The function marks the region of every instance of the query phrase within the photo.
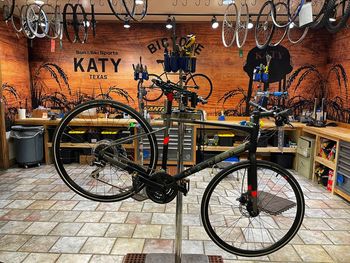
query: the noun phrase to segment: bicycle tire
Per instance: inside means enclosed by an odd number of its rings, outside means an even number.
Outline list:
[[[29,39],[34,39],[35,37],[35,36],[30,29],[27,22],[26,17],[26,16],[28,5],[24,5],[22,10],[21,8],[21,12],[20,17],[22,27],[22,31],[25,37],[27,37]]]
[[[235,3],[230,3],[227,7],[225,11],[224,18],[222,25],[222,37],[223,45],[226,47],[231,47],[233,44],[235,40],[236,34],[236,24],[235,26],[233,25],[236,21],[238,12],[237,7]],[[235,17],[229,21],[229,16],[231,16],[231,15]],[[228,39],[226,39],[227,34],[228,35]]]
[[[40,28],[45,32],[45,36],[50,39],[55,39],[59,36],[60,24],[59,16],[60,12],[59,6],[54,6],[47,4],[45,4],[40,6],[40,11],[38,12],[44,12],[45,14],[49,14],[51,17],[47,16],[48,22],[48,28],[47,32],[44,31],[42,23],[40,19],[40,17],[38,23]],[[45,11],[45,7],[46,8],[52,9],[49,12]]]
[[[35,36],[35,37],[40,38],[44,38],[47,34],[49,30],[49,27],[48,18],[46,14],[43,9],[39,5],[35,4],[31,4],[27,6],[26,15],[26,19],[28,26],[28,27]],[[28,19],[32,16],[36,20],[32,20]],[[44,26],[39,26],[39,24],[41,24],[44,23]]]
[[[345,3],[346,7],[343,7],[344,12],[341,16],[341,18],[338,23],[333,22],[328,19],[327,20],[326,26],[327,30],[331,33],[335,33],[339,31],[345,26],[350,15],[350,0],[335,0],[334,3],[334,5],[332,7],[333,9],[336,8],[339,3],[337,2],[341,1]]]
[[[160,89],[157,85],[152,82],[148,86],[144,81],[143,87],[146,91],[147,92],[145,96],[143,96],[143,99],[148,102],[154,102],[159,100],[163,95],[163,90]],[[161,77],[155,74],[149,74],[149,81],[152,81],[153,78],[157,79],[162,80]],[[155,88],[158,92],[159,90],[159,94],[154,93],[153,92],[154,96],[146,96],[149,95]]]
[[[271,39],[270,46],[275,46],[273,47],[280,45],[285,38],[287,34],[288,27],[276,27],[272,38]],[[287,12],[287,5],[283,2],[279,2],[275,4],[275,9],[277,9],[277,6],[281,5],[285,7]],[[279,15],[277,11],[276,10],[276,14],[271,18],[275,17],[274,21],[275,20],[278,21],[277,16]],[[277,36],[282,35],[277,39],[278,40],[274,42],[274,38],[275,38],[277,34]],[[279,34],[278,30],[283,30],[285,31],[281,34]]]
[[[304,5],[305,1],[306,0],[298,0],[299,3],[295,9],[294,11],[293,9],[291,13],[291,8],[292,6],[291,1],[296,1],[294,0],[288,0],[287,2],[288,8],[288,12],[289,22],[290,20],[289,24],[295,21],[297,17],[298,17],[302,7]]]
[[[140,4],[136,4],[136,1],[132,0],[131,0],[132,6],[132,8],[128,5],[127,0],[122,0],[123,2],[124,7],[129,17],[133,19],[135,21],[141,21],[147,15],[148,5],[148,0],[143,0],[142,8],[141,9],[142,11],[137,10],[140,9],[137,7],[142,5]]]
[[[198,73],[192,75],[186,80],[185,85],[186,86],[190,88],[195,88],[199,91],[196,91],[197,95],[202,97],[204,100],[208,100],[210,97],[213,91],[213,86],[212,82],[209,77],[204,74]],[[201,78],[205,83],[205,84],[201,86],[202,82],[197,79]],[[207,88],[203,88],[204,85]],[[207,89],[208,91],[208,92],[206,91]],[[193,83],[190,82],[192,81]],[[191,84],[193,85],[188,85]]]
[[[109,0],[107,1],[110,8],[112,12],[117,18],[118,19],[121,21],[125,21],[125,18],[122,17],[121,14],[128,11],[125,10],[125,7],[123,11],[123,12],[118,13],[113,6],[113,0]],[[124,4],[121,2],[122,0],[116,0],[117,2],[118,5],[118,1],[119,1],[121,7],[122,6],[124,7]]]
[[[260,49],[265,49],[270,43],[274,33],[275,28],[275,24],[271,20],[271,28],[268,33],[267,38],[265,33],[265,38],[263,42],[261,43],[259,42],[258,35],[258,31],[261,27],[261,25],[265,32],[266,31],[265,29],[266,25],[268,30],[269,25],[268,16],[272,16],[271,17],[275,16],[275,11],[274,9],[275,7],[272,1],[268,1],[264,3],[264,4],[261,8],[258,15],[255,27],[255,36],[256,46]],[[267,19],[262,25],[259,23],[262,18],[263,13],[266,7],[269,8],[267,14],[264,14],[264,16],[267,15]]]
[[[201,216],[204,227],[210,238],[221,248],[228,252],[239,256],[252,257],[263,256],[274,252],[286,245],[296,234],[302,223],[305,210],[305,203],[302,191],[296,179],[286,170],[277,164],[265,161],[257,161],[257,167],[258,171],[265,169],[276,175],[270,177],[272,182],[267,181],[267,177],[265,173],[262,179],[258,181],[258,197],[263,195],[262,199],[258,199],[258,206],[261,213],[256,217],[253,218],[256,220],[261,219],[261,214],[269,214],[273,208],[268,206],[272,199],[266,200],[266,196],[272,195],[277,191],[277,195],[285,197],[284,200],[288,200],[295,197],[295,202],[296,208],[288,201],[283,201],[288,203],[281,213],[288,211],[295,211],[295,217],[292,224],[286,222],[290,217],[283,219],[281,224],[277,219],[277,215],[271,215],[273,222],[264,217],[266,221],[253,223],[250,219],[250,215],[244,214],[244,208],[240,207],[238,212],[236,206],[232,207],[231,202],[234,204],[241,202],[242,195],[238,192],[238,199],[234,194],[236,193],[233,184],[237,182],[238,188],[243,192],[247,191],[247,186],[243,189],[246,178],[246,172],[251,166],[250,162],[246,161],[232,165],[218,173],[209,183],[204,192],[201,204]],[[247,236],[245,232],[250,225],[254,228],[255,223],[260,230],[262,235],[266,233],[271,238],[278,233],[273,227],[283,228],[281,232],[284,237],[265,248],[260,248],[264,243],[271,244],[262,237]],[[238,230],[235,233],[233,229],[229,232],[237,240],[224,241],[219,235],[225,234],[224,227],[219,225],[220,221],[232,228],[237,226]],[[247,244],[246,249],[235,247],[240,244],[238,240],[242,235],[243,245]],[[281,179],[286,181],[286,184],[291,188],[287,189],[281,188]],[[223,187],[227,186],[229,190],[221,189],[217,190],[223,180]],[[249,244],[254,244],[254,250],[247,248]],[[234,224],[230,224],[230,220],[235,219],[239,217]],[[263,232],[262,227],[268,225],[266,232]],[[264,185],[265,181],[265,187],[259,191],[259,185]],[[243,168],[245,172],[243,175],[238,173]],[[214,203],[210,206],[211,196]],[[267,193],[263,191],[268,185]],[[220,218],[224,213],[224,221]],[[246,227],[247,221],[247,217],[250,223]],[[271,187],[274,180],[277,183]],[[221,208],[225,210],[222,212],[218,211]],[[233,216],[228,215],[232,210]],[[246,221],[238,222],[241,218]],[[211,222],[210,217],[216,220]],[[239,181],[242,176],[242,182]],[[294,194],[292,198],[291,193]]]
[[[108,100],[95,100],[81,104],[66,115],[60,122],[55,131],[53,139],[53,154],[55,167],[59,175],[67,186],[76,193],[84,197],[94,201],[105,202],[112,202],[124,200],[130,197],[142,189],[145,186],[140,182],[135,186],[132,175],[127,170],[124,180],[131,179],[130,185],[123,189],[117,194],[113,193],[110,188],[104,189],[108,191],[101,195],[102,188],[107,186],[120,190],[117,185],[118,182],[124,183],[124,181],[113,178],[118,176],[118,170],[112,171],[110,166],[110,180],[105,182],[107,176],[99,171],[98,174],[93,176],[93,173],[83,169],[81,164],[77,166],[78,172],[71,167],[65,168],[65,160],[62,151],[65,146],[60,144],[65,142],[63,135],[68,136],[67,127],[69,128],[70,121],[76,118],[81,114],[88,114],[91,118],[91,124],[96,120],[96,116],[90,116],[91,109],[97,109],[95,108],[105,109],[108,107],[118,110],[117,114],[126,113],[137,123],[134,127],[142,130],[139,134],[144,134],[148,141],[150,149],[149,150],[150,155],[149,164],[145,168],[148,174],[152,173],[156,167],[157,163],[157,157],[158,151],[156,138],[150,125],[137,111],[129,106],[116,101]],[[95,142],[94,151],[102,144],[102,149],[105,149],[105,140]],[[118,158],[120,153],[119,152],[113,152],[113,158]],[[123,137],[125,143],[127,142],[127,138],[134,139],[131,134],[129,137]],[[84,118],[85,127],[88,127],[89,121]],[[88,179],[82,178],[84,172],[87,172]],[[88,164],[86,169],[95,169]],[[97,184],[102,180],[103,186]],[[106,146],[111,150],[115,147]],[[92,189],[95,185],[96,189]],[[94,154],[99,154],[95,152]]]
[[[309,28],[310,27],[305,27],[303,33],[300,38],[299,38],[296,40],[292,39],[291,35],[290,31],[291,33],[292,28],[290,26],[287,31],[287,35],[289,40],[292,44],[297,44],[304,40],[304,39],[306,36],[308,32]],[[297,27],[296,24],[295,27]]]
[[[91,26],[93,34],[94,39],[96,36],[96,28],[97,22],[95,18],[95,11],[94,4],[91,4]]]
[[[20,19],[19,20],[19,26],[18,28],[15,22],[15,20],[13,16],[12,15],[10,19],[11,23],[11,24],[13,28],[16,33],[21,33],[23,29]],[[16,4],[16,7],[14,8],[18,9],[20,15],[22,11],[21,10],[25,7],[23,6],[22,5],[20,9]]]
[[[322,7],[319,12],[318,12],[314,18],[314,20],[311,24],[307,25],[312,29],[318,29],[324,26],[325,26],[326,23],[330,16],[331,15],[334,4],[334,0],[325,0]]]
[[[249,16],[250,18],[249,12],[249,8],[247,4],[245,3],[243,4],[242,2],[240,9],[238,13],[237,19],[236,32],[236,43],[238,48],[242,48],[244,45],[246,41],[248,32]],[[246,22],[245,22],[242,24],[241,22],[243,10],[245,7],[245,15],[242,17],[246,17]],[[243,36],[242,39],[239,35],[239,33],[240,29],[244,30],[243,32]]]
[[[15,6],[15,0],[10,0],[8,1],[10,5],[11,6],[6,5],[3,5],[2,8],[3,13],[2,16],[4,21],[8,21],[9,20],[13,17]],[[4,7],[6,6],[6,8]],[[5,11],[6,10],[6,13]]]
[[[278,0],[278,2],[274,0],[275,1],[272,1],[275,6],[275,13],[276,11],[275,16],[272,16],[272,20],[274,24],[277,28],[284,28],[289,26],[291,22],[290,18],[289,17],[289,10],[288,5],[280,0]],[[278,8],[276,8],[277,5],[279,5],[282,4],[286,6],[286,12],[282,15],[284,16],[288,16],[287,22],[286,23],[282,23],[275,18],[278,16],[279,12],[278,13]],[[278,3],[275,3],[276,2]]]
[[[74,12],[74,8],[73,4],[68,3],[64,6],[62,15],[63,25],[63,30],[65,35],[67,39],[70,43],[75,43],[77,40],[76,34],[75,33],[73,28],[74,35],[74,38],[72,39],[70,35],[68,27],[67,14],[68,14],[67,9],[70,8],[71,10],[71,14],[75,13]],[[74,23],[73,18],[71,22],[72,23]]]
[[[84,5],[78,4],[77,3],[74,7],[73,16],[73,24],[74,32],[76,36],[77,42],[82,43],[82,44],[87,42],[88,37],[88,22],[87,15],[83,6]],[[83,36],[81,39],[80,34],[79,36],[81,25],[83,29]],[[80,21],[78,17],[78,13],[82,15],[82,20]],[[80,12],[78,12],[78,7],[80,10]]]

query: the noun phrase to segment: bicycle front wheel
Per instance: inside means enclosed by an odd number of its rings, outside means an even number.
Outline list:
[[[140,167],[149,174],[155,169],[157,158],[157,145],[155,136],[150,125],[137,111],[126,105],[110,100],[95,100],[82,104],[66,115],[59,124],[54,134],[53,143],[54,164],[60,176],[69,187],[78,194],[91,200],[103,202],[111,202],[123,200],[133,195],[142,189],[143,185],[137,181],[137,173],[130,166]],[[117,166],[117,162],[130,165],[126,167]],[[116,162],[112,162],[102,156],[107,156]]]
[[[302,223],[305,207],[302,190],[294,177],[287,171],[283,168],[273,163],[262,161],[257,161],[258,189],[258,215],[253,217],[249,212],[250,207],[246,197],[248,185],[247,181],[248,171],[251,167],[250,162],[244,162],[233,165],[223,170],[214,177],[210,182],[204,193],[201,206],[201,214],[204,227],[206,231],[213,241],[220,247],[228,252],[241,256],[250,257],[263,256],[274,252],[286,245],[296,234]]]
[[[213,86],[212,82],[209,77],[203,74],[193,74],[186,80],[185,85],[186,87],[192,91],[196,92],[198,96],[202,97],[203,99],[208,100],[211,95],[213,90]]]

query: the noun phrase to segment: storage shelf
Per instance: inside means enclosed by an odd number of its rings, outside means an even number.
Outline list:
[[[228,146],[205,146],[204,149],[204,151],[223,152],[231,149],[234,147]],[[258,153],[279,153],[281,152],[279,148],[277,147],[258,147],[257,150]],[[296,153],[298,149],[294,148],[284,147],[283,149],[283,153]]]
[[[91,148],[95,147],[96,144],[94,143],[61,143],[60,146],[64,148]],[[132,144],[123,144],[123,147],[126,149],[134,149],[134,145]],[[50,148],[52,147],[52,143],[47,143],[48,147]]]
[[[335,162],[328,160],[319,156],[316,156],[315,159],[315,161],[333,170],[334,172],[336,168],[336,166]]]

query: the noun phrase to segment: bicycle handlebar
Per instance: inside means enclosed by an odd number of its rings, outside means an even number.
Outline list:
[[[286,109],[282,111],[274,110],[268,110],[265,108],[251,101],[248,103],[262,112],[259,113],[260,117],[274,117],[280,124],[281,120],[283,123],[288,123],[288,118],[291,114],[291,110],[290,109]]]

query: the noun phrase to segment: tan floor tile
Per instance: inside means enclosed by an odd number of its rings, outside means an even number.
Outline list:
[[[46,235],[58,224],[55,222],[35,222],[23,232],[23,234],[34,235]]]
[[[161,239],[175,239],[175,225],[162,225],[161,235]],[[188,226],[183,226],[182,229],[182,239],[188,239]]]
[[[38,185],[32,189],[32,191],[37,192],[47,191],[51,191],[55,186],[56,185]],[[31,199],[36,199],[32,197]]]
[[[20,252],[12,252],[0,251],[0,262],[4,262],[4,263],[8,262],[15,263],[19,263],[23,261],[28,255],[28,253]]]
[[[109,254],[116,240],[116,238],[111,238],[93,237],[89,237],[88,239],[82,248],[80,252],[81,253],[100,254]]]
[[[61,237],[54,245],[51,249],[50,252],[65,253],[78,253],[83,245],[87,239],[87,237]]]
[[[200,226],[201,224],[201,222],[199,214],[184,214],[183,217],[183,223],[184,225],[193,226]]]
[[[49,209],[54,210],[72,210],[74,207],[78,202],[79,201],[58,201]]]
[[[53,245],[58,239],[58,237],[48,236],[34,236],[26,242],[20,249],[20,251],[29,252],[48,252]]]
[[[298,233],[299,237],[303,240],[305,244],[332,244],[332,242],[320,231],[301,230],[299,230]]]
[[[350,218],[350,212],[347,211],[350,211],[350,210],[346,209],[323,209],[323,211],[333,218],[342,218],[346,219]]]
[[[326,209],[330,207],[322,200],[318,200],[306,199],[305,202],[306,206],[310,208],[324,208]]]
[[[41,201],[36,201],[29,206],[28,209],[34,209],[32,210],[39,209],[48,209],[56,203],[56,201],[48,200],[39,200]]]
[[[8,221],[13,220],[23,220],[29,216],[33,211],[29,210],[10,210],[4,209],[5,212],[8,211],[7,213],[0,217],[0,220]]]
[[[135,229],[135,225],[133,224],[111,224],[108,229],[105,235],[107,237],[128,237],[132,237],[133,234]]]
[[[55,193],[51,192],[47,192],[43,191],[44,192],[39,192],[32,196],[31,199],[40,200],[47,200],[51,198]]]
[[[58,211],[57,214],[49,221],[62,222],[74,222],[81,213],[80,211]]]
[[[347,246],[339,245],[324,245],[323,247],[333,259],[337,262],[341,262],[348,263],[350,258],[350,246],[346,245]]]
[[[16,200],[6,206],[5,208],[10,209],[24,209],[26,208],[34,202],[34,200]]]
[[[350,232],[344,231],[323,231],[323,232],[334,244],[343,245],[350,245]]]
[[[9,221],[11,222],[8,222],[3,226],[0,228],[0,234],[19,234],[23,232],[26,228],[28,228],[31,223],[31,222],[13,221]]]
[[[15,251],[18,249],[26,242],[30,239],[30,236],[22,235],[4,235],[0,240],[0,250],[5,251]]]
[[[173,240],[151,239],[146,239],[143,251],[143,253],[173,253],[174,240],[173,242]]]
[[[210,239],[205,230],[202,226],[189,226],[189,240],[210,240]]]
[[[340,230],[345,231],[349,231],[350,229],[350,224],[349,220],[345,219],[335,218],[336,219],[331,218],[333,219],[328,219],[326,220],[327,224],[332,228],[328,230],[331,230],[333,229],[338,231]]]
[[[70,236],[75,236],[82,227],[83,225],[83,223],[59,223],[50,233],[50,235]]]
[[[182,246],[184,255],[185,254],[204,254],[204,246],[203,241],[187,240],[182,240]]]
[[[114,203],[100,203],[96,209],[96,211],[118,211],[119,207],[120,209],[121,203],[122,202],[116,202]]]
[[[103,217],[104,213],[105,212],[87,211],[83,211],[85,212],[81,212],[81,213],[75,221],[76,222],[87,222],[94,223],[99,222],[102,217]]]
[[[125,222],[125,223],[136,224],[147,224],[151,223],[152,213],[148,213],[134,212],[129,212],[128,216]]]
[[[144,203],[142,210],[144,212],[149,212],[160,213],[164,213],[165,211],[165,205],[161,204],[153,203]]]
[[[80,230],[77,235],[78,236],[96,236],[94,237],[100,236],[104,236],[108,227],[109,227],[109,223],[86,223]]]
[[[173,225],[175,224],[175,214],[165,213],[153,213],[153,214],[151,223],[154,224]]]
[[[204,241],[204,247],[205,255],[211,255],[222,256],[224,260],[225,263],[226,263],[226,261],[231,259],[235,259],[238,258],[234,255],[230,253],[226,252],[211,241]]]
[[[102,216],[101,222],[116,223],[124,223],[128,215],[128,212],[106,212],[103,217]]]
[[[74,193],[72,192],[57,192],[57,193],[53,195],[51,199],[54,200],[61,200],[59,201],[67,200],[71,200],[74,195]]]
[[[9,197],[9,199],[16,200],[26,200],[31,198],[34,194],[32,191],[19,191],[21,192],[17,192]]]
[[[36,186],[34,185],[19,185],[11,190],[15,191],[19,191],[17,192],[24,191],[30,191]]]
[[[56,261],[59,256],[59,254],[47,253],[32,253],[22,262],[25,263],[52,263],[56,262]]]
[[[325,222],[327,222],[331,219],[324,219],[326,220],[315,218],[307,218],[305,217],[303,221],[303,226],[308,230],[331,230],[331,227]]]
[[[98,205],[98,203],[93,201],[79,201],[79,202],[73,209],[73,210],[88,211],[94,211]]]
[[[135,202],[127,201],[123,201],[119,209],[119,211],[128,212],[141,212],[143,205],[143,203],[142,202],[138,202],[134,201]]]
[[[93,255],[89,263],[122,263],[124,258],[124,256],[110,255]]]
[[[306,217],[315,218],[330,218],[330,216],[326,213],[322,210],[324,209],[306,209],[305,211],[305,215]]]
[[[279,250],[267,256],[269,257],[271,261],[292,262],[296,262],[294,261],[300,262],[301,260],[301,259],[293,247],[294,246],[288,245],[285,246]]]
[[[12,202],[14,200],[0,200],[0,208],[3,208]]]
[[[125,255],[125,254],[130,253],[141,253],[143,249],[145,241],[144,239],[118,238],[111,252],[111,254]]]
[[[86,255],[76,254],[78,255],[70,254],[61,254],[56,263],[88,263],[91,257],[91,255]]]
[[[27,218],[26,216],[25,221],[40,221],[45,222],[50,221],[50,219],[54,217],[57,212],[56,211],[46,210],[33,210],[33,214],[32,212]]]
[[[345,208],[349,209],[350,207],[350,205],[346,202],[342,200],[324,200],[325,203],[331,208]]]
[[[312,262],[333,262],[332,258],[328,255],[328,254],[321,246],[317,245],[307,245],[309,246],[301,245],[294,245],[294,247],[297,252],[302,259],[303,261]]]
[[[135,238],[158,238],[160,237],[161,229],[161,225],[136,225],[136,227],[133,236]]]

